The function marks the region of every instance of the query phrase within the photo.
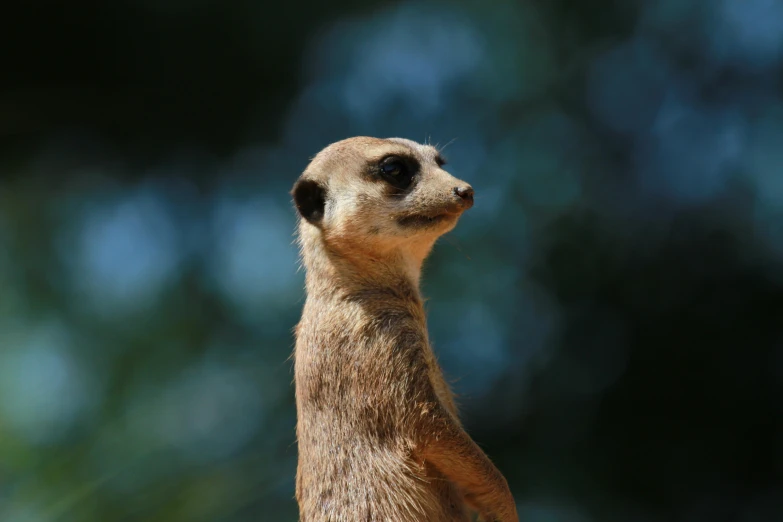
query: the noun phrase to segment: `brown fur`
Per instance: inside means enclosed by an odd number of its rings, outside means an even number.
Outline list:
[[[469,505],[486,520],[509,522],[518,520],[514,501],[503,476],[462,428],[448,385],[430,347],[419,284],[421,265],[437,238],[454,227],[461,212],[473,204],[454,193],[455,187],[470,187],[439,168],[437,149],[406,140],[358,137],[331,144],[314,158],[292,190],[300,214],[299,237],[306,274],[307,297],[301,320],[296,329],[295,372],[299,460],[295,490],[302,522],[339,521],[422,521],[445,522],[469,520]],[[421,166],[411,188],[401,191],[389,186],[378,174],[379,161],[391,154],[413,158]],[[399,220],[416,215],[444,215],[439,222],[421,227],[402,226]],[[310,214],[313,197],[323,196],[323,209]]]

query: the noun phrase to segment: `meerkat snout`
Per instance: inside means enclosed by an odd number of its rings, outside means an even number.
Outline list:
[[[464,211],[472,207],[474,202],[474,189],[469,185],[454,187],[453,191],[455,195],[461,198]]]

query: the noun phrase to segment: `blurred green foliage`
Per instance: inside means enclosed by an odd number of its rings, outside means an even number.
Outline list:
[[[296,521],[292,332],[304,300],[288,190],[311,156],[332,141],[353,135],[402,136],[441,143],[453,172],[476,187],[476,205],[438,246],[424,271],[432,340],[458,395],[467,429],[507,475],[525,521],[783,521],[783,147],[783,2],[776,0],[557,1],[288,3],[122,0],[109,4],[15,3],[1,20],[0,43],[6,49],[0,93],[0,521]]]

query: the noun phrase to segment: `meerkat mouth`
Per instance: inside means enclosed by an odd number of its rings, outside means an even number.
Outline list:
[[[400,226],[412,228],[423,228],[435,225],[447,220],[455,218],[457,214],[446,212],[440,213],[442,214],[428,215],[418,214],[406,216],[399,218],[398,222]]]

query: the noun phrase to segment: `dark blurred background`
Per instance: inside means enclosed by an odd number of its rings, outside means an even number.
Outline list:
[[[295,218],[288,191],[310,157],[330,142],[353,135],[398,136],[445,145],[450,170],[476,187],[476,205],[439,244],[424,273],[432,340],[459,397],[467,429],[508,477],[524,522],[782,521],[783,508],[783,0],[575,0],[419,2],[348,1],[263,3],[246,1],[122,0],[96,2],[13,2],[0,16],[0,518],[3,522],[206,521],[294,521],[295,416],[291,361],[292,333],[303,303],[303,278],[292,241]]]

